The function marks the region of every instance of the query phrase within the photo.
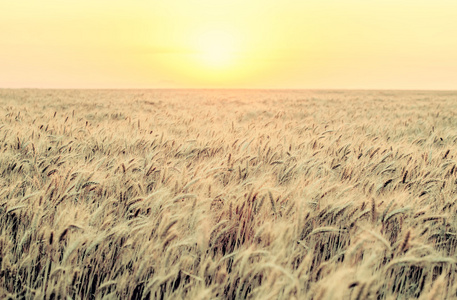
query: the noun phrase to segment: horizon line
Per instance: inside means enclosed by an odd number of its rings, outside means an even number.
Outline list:
[[[298,91],[402,91],[447,92],[457,92],[457,88],[453,89],[422,89],[400,88],[269,88],[261,87],[263,88],[230,87],[232,88],[224,87],[201,87],[197,88],[187,87],[172,87],[168,88],[162,87],[124,87],[118,88],[96,87],[57,87],[0,87],[0,90],[120,90],[118,91],[127,90],[254,90],[277,91],[289,91],[293,90]]]

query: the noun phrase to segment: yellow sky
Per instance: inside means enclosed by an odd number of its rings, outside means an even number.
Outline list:
[[[386,0],[248,0],[130,0],[64,1],[0,0],[0,87],[78,88],[304,88],[457,89],[457,1],[443,0],[390,1]]]

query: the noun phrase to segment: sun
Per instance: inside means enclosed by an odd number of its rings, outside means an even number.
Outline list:
[[[180,60],[172,61],[175,67],[175,71],[180,73],[188,82],[192,82],[192,86],[213,87],[225,87],[232,86],[236,84],[241,86],[246,78],[255,72],[252,67],[253,65],[249,59],[250,54],[245,33],[237,30],[235,26],[217,26],[221,24],[212,24],[213,26],[206,24],[204,26],[195,28],[188,34],[183,42],[186,50],[186,54],[182,55]]]
[[[198,38],[197,49],[198,59],[207,67],[219,69],[230,67],[235,62],[236,56],[236,47],[234,37],[226,32],[220,31],[209,31],[201,34]]]
[[[226,45],[215,43],[213,43],[207,46],[206,46],[204,51],[202,51],[202,58],[208,65],[213,66],[226,66],[230,64],[232,58],[232,54],[230,48],[229,49]]]

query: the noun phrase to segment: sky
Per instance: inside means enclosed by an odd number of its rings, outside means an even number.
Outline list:
[[[453,0],[281,0],[124,0],[68,0],[64,1],[0,0],[0,88],[263,88],[334,89],[410,89],[457,90],[457,1]]]

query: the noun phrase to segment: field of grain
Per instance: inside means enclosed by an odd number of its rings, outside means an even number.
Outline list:
[[[457,92],[368,91],[142,90],[107,91],[87,90],[0,90],[0,298],[51,299],[401,299],[409,298],[442,299],[457,297],[457,213]]]

